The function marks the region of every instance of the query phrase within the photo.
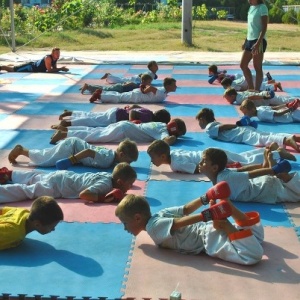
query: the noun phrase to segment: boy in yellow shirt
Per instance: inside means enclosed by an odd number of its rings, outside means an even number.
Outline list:
[[[46,196],[40,196],[33,203],[30,210],[16,207],[4,207],[0,208],[0,250],[2,250],[15,247],[21,244],[27,234],[33,231],[37,231],[41,234],[47,234],[55,230],[56,225],[63,220],[63,214],[62,210],[54,198]]]

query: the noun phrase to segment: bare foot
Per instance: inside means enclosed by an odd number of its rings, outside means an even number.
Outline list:
[[[298,144],[297,144],[295,136],[290,136],[292,137],[285,138],[284,143],[284,145],[289,146],[296,150],[298,152],[300,152],[300,149]]]
[[[50,144],[55,144],[60,140],[64,139],[66,137],[66,133],[60,130],[57,130],[53,136],[51,137]]]
[[[85,90],[89,90],[89,85],[86,83],[80,88],[81,94],[84,94]]]
[[[59,124],[57,125],[51,125],[51,129],[61,130],[62,131],[66,131],[66,127],[63,126]]]
[[[279,146],[276,142],[272,142],[270,145],[270,146],[267,147],[271,150],[269,151],[273,151],[278,150]]]
[[[72,111],[67,110],[63,110],[65,111],[59,116],[59,120],[63,120],[62,119],[67,116],[71,116],[72,115]]]
[[[270,167],[269,162],[269,156],[270,154],[272,158],[272,154],[270,149],[266,148],[264,151],[264,160],[262,166],[264,168],[268,168]]]
[[[16,159],[20,154],[21,156],[21,154],[23,150],[23,146],[21,145],[16,145],[13,150],[9,153],[8,158],[8,159],[11,164],[16,164],[17,162],[16,163]]]
[[[99,79],[105,79],[110,75],[112,75],[110,73],[106,73]]]
[[[285,149],[280,147],[279,146],[278,150],[277,150],[281,158],[293,161],[296,161],[297,160],[295,156]]]

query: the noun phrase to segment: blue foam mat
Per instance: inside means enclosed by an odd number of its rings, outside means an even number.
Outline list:
[[[1,292],[12,292],[16,295],[24,293],[29,296],[38,295],[57,295],[61,297],[68,296],[89,296],[93,298],[102,297],[116,298],[120,297],[124,273],[128,259],[128,254],[131,248],[132,238],[129,234],[125,233],[121,224],[63,223],[58,224],[55,232],[43,236],[33,231],[19,247],[1,252],[0,258],[1,270],[4,275],[0,277]]]

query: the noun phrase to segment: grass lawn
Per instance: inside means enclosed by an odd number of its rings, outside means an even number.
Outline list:
[[[23,36],[16,35],[17,45],[16,49],[27,50],[49,49],[56,45],[67,51],[83,50],[114,51],[122,50],[131,51],[188,51],[237,52],[241,50],[241,46],[246,36],[247,25],[245,22],[225,21],[194,21],[192,34],[193,40],[193,46],[189,47],[181,43],[181,23],[167,23],[136,25],[126,26],[121,28],[109,29],[93,29],[87,28],[80,31],[72,31],[52,32],[44,33],[24,47],[22,45],[26,44],[31,40]],[[299,41],[300,31],[300,26],[296,25],[278,24],[269,24],[267,33],[268,45],[267,52],[300,52],[300,45]],[[10,49],[2,38],[0,48],[0,53],[10,52]]]

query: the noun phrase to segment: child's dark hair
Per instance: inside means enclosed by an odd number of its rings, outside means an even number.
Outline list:
[[[149,146],[147,150],[148,155],[149,154],[153,153],[159,155],[165,155],[170,156],[170,148],[169,144],[162,140],[154,140]]]
[[[214,65],[210,65],[208,68],[209,71],[215,74],[219,73],[218,72],[218,67],[217,66],[213,64]]]
[[[208,148],[203,151],[203,155],[204,155],[211,161],[212,165],[217,165],[218,167],[218,172],[219,172],[223,171],[226,167],[227,163],[227,156],[225,152],[223,150],[215,148]]]
[[[128,163],[122,162],[120,163],[118,163],[114,168],[112,174],[112,178],[115,182],[119,179],[123,180],[124,181],[135,179],[137,178],[137,176],[136,172]]]
[[[163,84],[164,87],[169,86],[174,83],[176,83],[176,80],[175,79],[170,77],[166,77],[165,79],[164,77]]]
[[[227,87],[226,88],[231,86],[232,84],[232,79],[230,77],[226,77],[222,79],[221,84],[223,87]]]
[[[118,147],[117,150],[123,153],[126,157],[132,161],[137,161],[139,153],[138,148],[136,142],[133,141],[128,138],[127,138],[121,142]]]
[[[170,122],[171,117],[169,112],[165,109],[161,109],[156,111],[153,113],[153,122],[159,122],[166,123],[166,124]]]
[[[151,213],[150,206],[146,199],[142,196],[140,196],[132,194],[127,194],[121,201],[118,205],[115,211],[115,216],[120,217],[125,216],[131,218],[136,214],[140,214],[145,220],[147,220],[151,217]]]
[[[146,81],[151,80],[152,82],[153,79],[149,74],[145,73],[146,74],[142,74],[141,77],[141,81]]]
[[[210,123],[215,121],[214,113],[212,109],[206,108],[204,108],[200,110],[196,116],[196,120],[204,119],[207,123]]]
[[[153,65],[157,65],[157,62],[153,60],[149,62],[148,61],[147,68],[150,69]]]
[[[231,88],[227,88],[224,93],[224,96],[228,95],[227,96],[237,95],[237,92],[234,88],[230,87]]]
[[[37,198],[36,198],[32,204],[29,215],[28,219],[31,221],[38,221],[43,225],[50,225],[56,222],[63,220],[64,216],[61,208],[58,204],[54,199],[53,197],[46,196],[42,196]]]
[[[178,134],[177,136],[181,136],[186,134],[186,125],[184,121],[182,119],[178,118],[175,118],[171,120],[171,121],[175,122],[177,126],[177,130]]]

